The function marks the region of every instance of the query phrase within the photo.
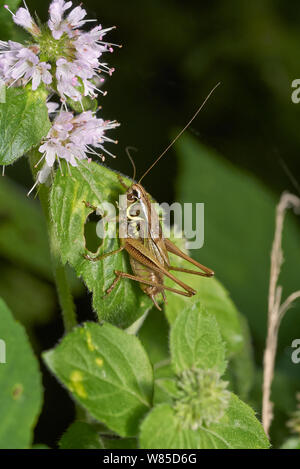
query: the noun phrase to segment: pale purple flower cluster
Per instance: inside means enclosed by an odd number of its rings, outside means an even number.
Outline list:
[[[39,152],[43,154],[38,164],[44,162],[42,169],[39,171],[36,183],[32,189],[35,187],[38,182],[43,183],[47,178],[56,160],[61,164],[59,160],[65,160],[68,166],[77,166],[79,161],[87,158],[89,154],[99,156],[104,161],[105,158],[102,152],[106,153],[115,158],[115,156],[104,148],[104,142],[118,143],[105,135],[106,131],[116,127],[119,125],[116,121],[107,121],[96,117],[94,113],[90,111],[86,111],[76,115],[71,112],[60,110],[53,121],[52,126],[45,140],[39,148]],[[54,103],[47,103],[49,113],[55,112],[58,106]],[[100,154],[94,149],[100,149]]]
[[[105,135],[105,132],[119,125],[116,121],[107,121],[96,117],[96,113],[84,110],[82,100],[85,95],[93,99],[100,93],[105,94],[98,88],[103,80],[102,73],[110,74],[115,70],[99,60],[104,52],[113,52],[113,44],[102,41],[105,34],[113,28],[104,29],[99,25],[88,31],[79,30],[85,23],[93,20],[86,20],[86,12],[80,5],[72,9],[72,1],[53,0],[49,8],[49,19],[46,27],[40,28],[33,19],[24,0],[24,8],[19,8],[15,14],[11,12],[14,22],[28,31],[33,37],[32,43],[26,46],[14,41],[0,41],[0,78],[9,86],[24,86],[31,82],[32,90],[36,90],[43,83],[50,94],[57,93],[62,103],[61,108],[56,102],[47,102],[48,112],[52,120],[52,126],[47,136],[42,142],[38,151],[43,155],[37,165],[42,164],[34,187],[39,183],[44,183],[48,177],[56,161],[61,168],[61,160],[65,160],[68,166],[77,166],[79,160],[88,159],[90,155],[97,155],[104,161],[104,153],[115,156],[103,147],[105,142],[117,143]],[[68,111],[68,98],[81,103],[82,111],[79,115]]]
[[[47,37],[50,43],[45,45],[45,40],[42,32],[33,19],[25,3],[25,8],[19,8],[15,14],[11,12],[15,23],[23,27],[34,36],[34,44],[25,47],[21,44],[10,41],[0,43],[0,77],[9,86],[25,85],[32,80],[32,89],[35,90],[42,83],[48,86],[54,83],[54,77],[50,72],[55,73],[56,91],[64,103],[67,98],[81,102],[83,96],[96,97],[98,93],[106,94],[96,86],[104,80],[101,73],[110,74],[115,70],[99,60],[104,52],[113,52],[113,44],[103,41],[103,37],[113,28],[102,29],[101,24],[87,32],[79,29],[86,23],[93,20],[85,19],[87,13],[81,6],[77,6],[68,13],[72,5],[72,1],[53,0],[49,8],[49,14],[48,27],[51,32]],[[49,62],[41,61],[39,57],[42,51],[44,57],[49,55]],[[57,51],[53,57],[53,49]]]
[[[79,28],[89,21],[85,19],[87,13],[80,5],[69,12],[66,16],[65,12],[70,9],[72,2],[64,2],[64,0],[53,0],[49,9],[49,14],[50,18],[48,24],[49,28],[52,32],[54,39],[60,40],[63,35],[67,35],[70,41],[70,45],[74,52],[74,56],[72,61],[62,57],[57,60],[56,65],[56,71],[57,87],[59,92],[62,97],[68,97],[76,101],[80,101],[82,95],[95,98],[98,92],[104,93],[95,86],[98,81],[105,81],[98,75],[102,72],[110,74],[115,70],[99,60],[103,52],[113,52],[112,44],[103,41],[104,35],[113,28],[104,29],[99,25],[88,32],[79,31]]]
[[[43,155],[42,159],[44,159],[49,167],[53,167],[56,157],[65,160],[73,166],[77,166],[77,160],[81,160],[86,158],[88,154],[96,154],[104,159],[103,155],[97,153],[92,147],[98,148],[114,157],[111,153],[104,149],[103,144],[106,140],[112,142],[112,140],[105,136],[105,131],[115,127],[119,124],[114,121],[105,121],[101,118],[97,118],[91,111],[86,111],[74,116],[73,112],[60,111],[55,118],[51,128],[44,143],[40,146],[39,150]]]
[[[45,62],[40,62],[38,55],[39,49],[38,45],[33,45],[28,47],[24,47],[19,43],[11,41],[5,42],[0,40],[0,78],[9,86],[25,86],[30,81],[32,81],[32,89],[36,90],[41,82],[50,85],[52,81],[52,76],[49,70],[51,69],[51,65]]]

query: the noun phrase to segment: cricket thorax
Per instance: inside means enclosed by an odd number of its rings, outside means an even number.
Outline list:
[[[150,197],[143,187],[138,184],[134,184],[127,190],[127,210],[126,212],[127,228],[128,237],[136,239],[146,239],[144,238],[158,239],[162,237],[161,227],[159,217],[155,209],[154,204],[151,203]]]

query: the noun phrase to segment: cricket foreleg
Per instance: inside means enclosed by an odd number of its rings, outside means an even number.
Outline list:
[[[97,211],[98,209],[99,208],[95,206],[91,204],[91,203],[84,200],[82,201],[84,205],[88,208],[90,208],[94,211]]]
[[[120,174],[117,174],[117,177],[119,181],[123,188],[126,188],[124,189],[128,190],[129,186],[127,186],[122,177]]]

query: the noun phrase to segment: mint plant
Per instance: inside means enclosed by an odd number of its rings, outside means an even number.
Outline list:
[[[190,281],[198,294],[192,298],[176,297],[170,292],[164,312],[154,313],[152,303],[135,282],[122,280],[109,296],[104,294],[113,281],[115,270],[130,271],[129,260],[123,252],[94,263],[89,261],[84,229],[87,218],[103,202],[115,203],[124,189],[115,172],[101,164],[106,154],[114,156],[105,146],[116,141],[106,134],[119,125],[115,120],[108,121],[101,117],[97,97],[106,93],[101,89],[103,77],[113,73],[102,57],[113,51],[114,44],[104,41],[104,36],[113,29],[96,26],[87,32],[83,27],[87,22],[85,10],[80,6],[71,9],[72,2],[53,0],[49,8],[49,19],[46,25],[32,17],[26,5],[16,10],[16,2],[11,0],[6,8],[11,12],[13,22],[29,33],[23,44],[9,40],[0,42],[0,76],[5,86],[5,102],[0,104],[0,163],[5,167],[26,155],[34,178],[33,190],[37,190],[45,220],[25,200],[20,202],[34,226],[40,223],[41,231],[35,232],[41,260],[31,261],[31,256],[24,256],[24,263],[36,262],[35,267],[50,277],[49,258],[45,250],[46,228],[48,233],[52,267],[64,325],[65,333],[59,344],[42,354],[43,361],[68,392],[76,407],[76,419],[59,441],[60,448],[184,448],[188,449],[217,448],[269,448],[269,442],[253,409],[239,398],[248,399],[253,364],[247,326],[225,289],[218,280],[195,277]],[[14,319],[2,300],[0,306],[1,335],[7,342],[7,367],[0,365],[0,387],[4,402],[0,414],[0,447],[30,448],[33,442],[33,430],[41,408],[42,390],[38,365],[22,327]],[[70,266],[92,294],[92,303],[98,320],[78,324],[69,272]],[[105,237],[97,250],[97,256],[118,249],[120,239]],[[20,223],[14,207],[10,207],[12,215]],[[13,340],[14,333],[19,340]]]
[[[71,7],[73,3],[56,0],[51,3],[49,9],[49,19],[46,25],[38,25],[32,17],[26,5],[13,13],[6,4],[5,8],[11,12],[13,21],[31,34],[30,38],[24,45],[13,41],[1,41],[0,77],[10,90],[9,98],[17,102],[16,107],[11,106],[3,110],[10,112],[30,112],[32,95],[19,96],[18,88],[22,87],[32,91],[39,90],[34,99],[39,100],[40,92],[45,95],[40,111],[42,115],[37,114],[39,128],[31,127],[38,141],[45,137],[37,150],[43,155],[34,167],[41,167],[37,174],[37,182],[44,183],[47,179],[55,162],[63,160],[72,166],[77,166],[77,160],[88,159],[88,154],[97,154],[95,148],[110,154],[103,146],[104,141],[113,141],[104,135],[106,131],[117,126],[116,122],[105,121],[87,108],[92,108],[99,93],[106,94],[99,88],[104,80],[101,74],[111,74],[114,70],[99,60],[103,53],[113,51],[112,45],[102,39],[112,28],[104,29],[99,25],[87,32],[80,29],[87,22],[85,10],[79,6],[66,13]],[[27,129],[22,127],[22,118],[19,139],[22,144],[20,148],[2,149],[0,162],[8,165],[31,148],[24,140],[28,140]],[[67,103],[78,109],[76,102],[80,104],[82,112],[75,116],[67,107]],[[50,117],[55,114],[51,127],[45,117],[46,105]],[[49,100],[56,94],[60,98],[61,106],[58,113],[59,104]],[[9,134],[15,136],[13,128]],[[9,113],[6,118],[7,123],[10,117]],[[29,122],[25,115],[24,122]],[[37,144],[31,142],[31,147]],[[44,118],[40,123],[40,117]],[[100,154],[103,161],[104,156]]]

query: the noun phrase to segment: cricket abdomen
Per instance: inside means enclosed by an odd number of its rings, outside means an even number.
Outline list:
[[[156,295],[164,291],[159,287],[164,285],[164,275],[149,268],[138,261],[132,257],[130,257],[130,262],[133,273],[137,276],[160,286],[149,285],[140,283],[140,287],[144,293],[150,297],[157,308],[160,309],[155,298]]]

